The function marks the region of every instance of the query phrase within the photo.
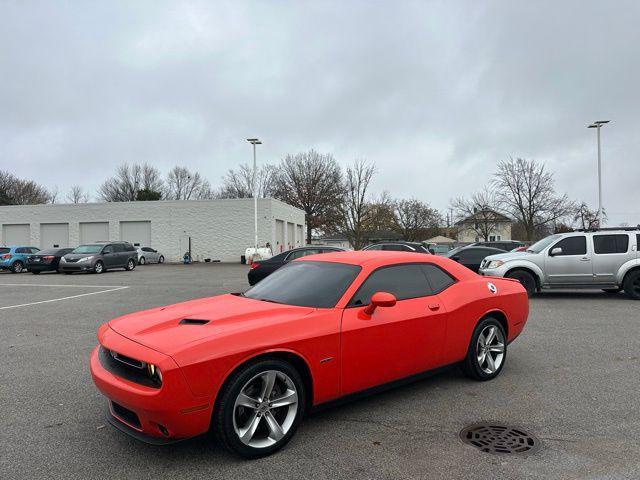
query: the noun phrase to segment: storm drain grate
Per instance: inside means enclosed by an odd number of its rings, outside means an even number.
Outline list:
[[[540,441],[534,436],[519,428],[493,423],[478,423],[464,428],[460,433],[460,437],[463,442],[473,446],[484,452],[488,453],[501,455],[518,454],[528,454],[537,452],[541,445]]]

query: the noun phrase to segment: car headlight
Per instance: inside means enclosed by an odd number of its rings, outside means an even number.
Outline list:
[[[62,258],[61,256],[60,262],[66,263],[66,260],[64,256]]]
[[[503,265],[504,263],[503,261],[499,260],[491,260],[486,267],[488,269],[494,269],[499,267]]]
[[[159,384],[163,383],[162,382],[162,375],[160,369],[156,366],[155,365],[150,363],[146,363],[146,367],[148,376],[153,380]]]
[[[91,256],[86,256],[88,257],[83,257],[78,260],[78,262],[86,262],[91,260],[95,257]]]

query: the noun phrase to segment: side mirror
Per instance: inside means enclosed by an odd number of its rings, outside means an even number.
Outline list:
[[[372,295],[370,303],[364,310],[364,313],[371,316],[378,307],[393,307],[396,303],[396,298],[393,294],[386,292],[377,292]]]
[[[560,247],[555,247],[557,248],[553,248],[550,252],[550,256],[554,256],[562,254],[562,248]]]

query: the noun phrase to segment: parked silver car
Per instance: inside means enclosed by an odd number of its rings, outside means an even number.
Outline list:
[[[513,278],[519,280],[530,295],[544,288],[598,288],[611,293],[615,293],[623,290],[629,297],[640,300],[640,227],[608,228],[551,235],[534,244],[525,251],[492,255],[485,258],[480,267],[479,273],[483,275]]]
[[[138,264],[143,265],[149,263],[164,263],[165,259],[163,255],[155,249],[151,247],[145,246],[142,247],[138,246],[136,248],[138,255]]]

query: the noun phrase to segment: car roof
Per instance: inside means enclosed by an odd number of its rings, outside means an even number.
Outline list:
[[[498,252],[500,253],[504,253],[504,250],[484,245],[469,245],[467,246],[461,247],[458,251],[458,252],[471,249],[479,249]]]
[[[298,262],[313,261],[339,263],[377,268],[382,266],[405,263],[430,263],[441,267],[459,279],[467,279],[477,275],[469,269],[454,261],[445,257],[430,255],[415,252],[368,250],[360,250],[310,255],[293,261]]]

